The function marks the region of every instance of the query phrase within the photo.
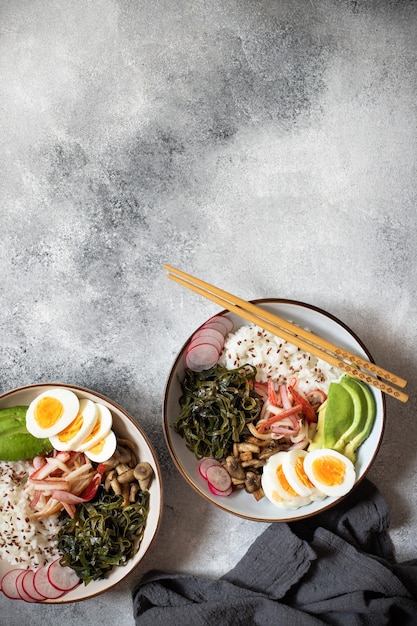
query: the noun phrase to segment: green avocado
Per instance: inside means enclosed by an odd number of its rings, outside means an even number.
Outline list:
[[[30,433],[13,433],[5,437],[0,437],[0,460],[12,462],[34,458],[36,456],[46,454],[52,451],[52,447],[49,439],[41,439],[33,437]]]
[[[323,448],[331,448],[343,454],[355,463],[357,449],[370,434],[376,415],[376,406],[374,397],[368,386],[359,380],[349,377],[343,377],[339,382],[330,384],[327,399],[320,408],[318,414],[317,430],[308,450]]]
[[[345,446],[361,433],[364,427],[368,411],[368,402],[362,385],[356,379],[345,377],[339,382],[348,392],[352,399],[354,410],[353,419],[349,427],[343,433],[339,439],[334,445],[334,449],[339,452],[344,453]]]
[[[365,397],[367,406],[366,412],[366,416],[362,423],[362,429],[354,435],[346,445],[343,453],[354,462],[355,461],[356,451],[361,444],[366,440],[370,433],[374,423],[376,415],[376,405],[374,397],[368,386],[360,381],[354,381],[361,387]]]
[[[333,448],[336,443],[351,426],[354,418],[354,403],[348,389],[339,383],[330,383],[327,399],[320,408],[318,414],[317,429],[314,437],[309,447],[309,451],[320,448]]]
[[[33,436],[26,430],[26,416],[27,406],[16,406],[0,410],[0,461],[6,461],[13,462],[21,460],[31,459],[35,456],[48,453],[53,449],[49,439],[40,439]]]

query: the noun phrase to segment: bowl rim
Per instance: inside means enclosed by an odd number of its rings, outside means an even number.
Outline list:
[[[80,394],[85,393],[89,394],[105,402],[122,414],[140,434],[144,441],[152,458],[153,468],[157,476],[157,480],[159,495],[159,504],[156,524],[153,530],[153,534],[140,559],[135,563],[113,583],[84,597],[66,599],[67,593],[56,599],[49,599],[35,604],[65,604],[76,603],[91,599],[103,594],[114,588],[132,574],[142,561],[154,542],[156,538],[161,525],[163,512],[163,485],[161,468],[155,451],[147,435],[140,424],[121,406],[104,394],[80,385],[58,382],[50,382],[32,383],[11,389],[0,394],[0,403],[6,398],[18,392],[22,392],[45,388],[56,387],[62,387],[71,390]],[[14,566],[10,563],[11,570]]]
[[[169,431],[170,425],[168,419],[168,394],[176,373],[177,368],[184,354],[185,349],[194,333],[202,327],[210,317],[206,319],[201,325],[194,330],[182,345],[169,372],[164,389],[163,414],[163,431],[166,445],[177,469],[185,481],[204,499],[224,511],[246,520],[267,523],[294,522],[309,518],[322,513],[344,500],[352,491],[345,495],[331,499],[328,504],[315,511],[298,515],[292,519],[267,519],[232,510],[220,501],[215,501],[211,498],[195,484],[184,469],[172,445]],[[259,298],[248,301],[253,304],[262,306],[274,304],[283,305],[292,305],[302,308],[311,310],[333,321],[349,334],[358,344],[367,356],[368,360],[373,363],[375,362],[370,352],[363,342],[347,324],[334,315],[315,305],[292,299],[278,298],[273,297],[269,298]],[[378,390],[374,390],[381,395],[381,403],[382,415],[380,436],[366,468],[361,476],[357,478],[353,489],[359,485],[366,476],[372,465],[378,453],[383,440],[386,420],[386,399],[384,394]],[[226,308],[211,316],[230,314]],[[302,511],[302,507],[297,510]]]

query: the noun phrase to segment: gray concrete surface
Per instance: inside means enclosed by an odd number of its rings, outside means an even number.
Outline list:
[[[400,560],[416,557],[415,536],[417,531],[416,376],[417,327],[416,132],[417,4],[411,1],[261,0],[91,1],[0,1],[0,133],[0,231],[1,235],[0,390],[51,380],[79,384],[111,397],[139,419],[158,453],[165,483],[164,517],[159,535],[139,568],[112,591],[86,602],[62,606],[34,606],[1,598],[0,624],[133,626],[131,592],[136,582],[151,568],[220,576],[235,563],[266,525],[240,519],[209,506],[184,482],[172,462],[163,440],[161,410],[165,382],[176,353],[192,331],[219,308],[170,282],[161,266],[165,261],[248,299],[271,296],[310,302],[339,317],[361,338],[378,363],[408,379],[409,403],[388,399],[385,438],[370,475],[390,503],[392,536]]]

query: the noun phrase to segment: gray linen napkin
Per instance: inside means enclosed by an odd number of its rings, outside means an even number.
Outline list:
[[[387,625],[417,625],[417,559],[404,563],[396,563],[391,541],[388,533],[389,514],[385,501],[376,487],[365,478],[347,498],[334,507],[316,516],[299,522],[271,524],[254,542],[245,555],[233,569],[220,579],[214,580],[202,577],[151,572],[145,576],[133,592],[134,616],[137,626],[253,626],[313,626],[327,624],[338,626]]]

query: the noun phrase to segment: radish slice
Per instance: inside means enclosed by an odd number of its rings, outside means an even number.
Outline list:
[[[16,583],[17,580],[20,575],[28,571],[20,568],[17,568],[10,570],[5,574],[4,574],[1,580],[1,589],[6,597],[10,599],[20,600],[21,598]]]
[[[61,597],[65,592],[53,586],[48,579],[48,575],[47,571],[49,566],[44,566],[37,570],[35,573],[33,581],[34,586],[37,592],[42,595],[46,599],[55,599]]]
[[[204,329],[194,334],[189,343],[189,347],[197,342],[204,342],[211,343],[218,348],[219,353],[222,351],[224,343],[224,338],[218,330],[212,329]]]
[[[227,471],[223,466],[211,465],[213,466],[208,467],[206,472],[207,476],[207,480],[210,485],[216,490],[222,492],[226,492],[232,487],[232,483],[230,475]]]
[[[35,571],[31,570],[28,570],[25,575],[22,579],[22,586],[25,593],[31,598],[35,601],[39,602],[45,600],[45,597],[38,593],[35,588],[33,583]]]
[[[187,367],[188,367],[194,371],[200,371],[211,368],[217,363],[219,356],[218,351],[214,345],[205,343],[207,344],[200,344],[193,347],[187,352],[185,358]]]
[[[216,330],[216,328],[211,328],[204,325],[200,329],[195,331],[193,338],[202,336],[202,337],[206,336],[207,337],[216,337],[222,344],[224,341],[224,336],[222,332],[219,331],[221,330]]]
[[[80,583],[80,579],[70,567],[61,566],[59,557],[53,561],[47,568],[47,577],[51,585],[57,590],[65,592],[69,591],[74,588]]]
[[[187,353],[192,348],[198,345],[205,344],[209,344],[213,345],[216,349],[218,353],[219,356],[221,354],[222,348],[221,344],[219,344],[218,340],[212,337],[198,337],[196,338],[191,340],[187,348]]]
[[[210,482],[208,482],[208,486],[210,491],[213,495],[226,497],[224,496],[229,496],[233,493],[233,489],[231,485],[227,490],[219,490],[214,487]]]
[[[215,315],[207,321],[205,325],[213,321],[217,322],[221,322],[227,329],[228,333],[232,332],[234,328],[234,324],[230,318],[224,315]]]
[[[206,457],[202,459],[201,460],[198,467],[199,467],[199,471],[202,477],[207,480],[207,470],[209,467],[214,465],[221,466],[221,463],[215,459],[210,457]]]
[[[215,320],[206,322],[203,326],[203,328],[207,329],[208,328],[215,329],[222,333],[223,337],[225,337],[228,333],[227,326],[220,320]]]
[[[21,572],[19,576],[16,578],[16,588],[19,595],[22,600],[26,602],[33,602],[37,601],[30,596],[29,596],[24,589],[23,584],[23,580],[29,572],[27,570],[22,572]]]

